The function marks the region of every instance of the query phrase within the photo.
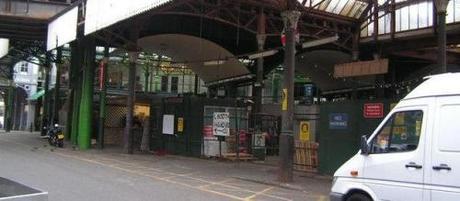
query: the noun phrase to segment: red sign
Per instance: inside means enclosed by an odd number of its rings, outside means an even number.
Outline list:
[[[384,116],[384,107],[383,103],[366,103],[368,104],[364,104],[363,114],[365,118],[383,118]]]
[[[204,139],[208,140],[210,139],[214,139],[215,137],[213,136],[212,125],[207,125],[203,127],[203,135]]]

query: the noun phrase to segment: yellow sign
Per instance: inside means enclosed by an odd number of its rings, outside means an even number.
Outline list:
[[[301,121],[299,126],[299,130],[300,132],[299,137],[301,141],[309,141],[310,139],[310,123],[305,121]]]
[[[183,132],[184,128],[184,119],[180,117],[179,119],[178,117],[177,124],[177,131],[179,132]]]
[[[288,107],[288,91],[287,89],[283,89],[282,96],[282,111],[287,111]]]

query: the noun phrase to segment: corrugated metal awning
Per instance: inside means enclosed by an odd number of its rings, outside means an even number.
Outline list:
[[[114,24],[132,17],[146,12],[153,9],[174,1],[175,0],[142,0],[126,1],[116,0],[118,1],[110,0],[88,0],[86,5],[85,28],[85,35],[90,34]]]

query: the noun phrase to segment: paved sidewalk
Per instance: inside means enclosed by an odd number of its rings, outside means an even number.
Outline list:
[[[327,200],[331,181],[327,178],[313,178],[306,175],[296,174],[295,182],[291,184],[283,184],[276,182],[276,167],[255,164],[243,162],[223,162],[211,160],[177,156],[158,156],[151,154],[140,154],[130,155],[122,154],[118,148],[108,148],[102,151],[98,150],[78,151],[69,146],[63,149],[57,149],[48,146],[46,140],[40,139],[37,134],[25,134],[21,133],[5,134],[0,134],[0,149],[3,143],[10,143],[32,152],[39,152],[51,157],[59,157],[64,162],[90,165],[105,171],[115,171],[122,175],[138,177],[153,182],[167,186],[177,186],[185,192],[189,191],[190,197],[177,197],[173,200],[265,200],[269,201],[284,200]],[[136,187],[139,183],[126,181],[128,185]],[[203,199],[202,195],[210,195],[209,199]],[[159,196],[156,200],[170,200]],[[97,177],[101,175],[87,175]],[[221,199],[213,198],[214,195]]]

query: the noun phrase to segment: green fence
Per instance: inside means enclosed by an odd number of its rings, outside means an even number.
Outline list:
[[[319,141],[319,172],[325,174],[332,174],[345,162],[355,154],[356,154],[359,149],[360,139],[362,135],[370,135],[388,113],[391,107],[397,101],[384,100],[380,101],[350,101],[335,103],[326,103],[321,105],[320,110]],[[384,110],[381,115],[379,110]]]

